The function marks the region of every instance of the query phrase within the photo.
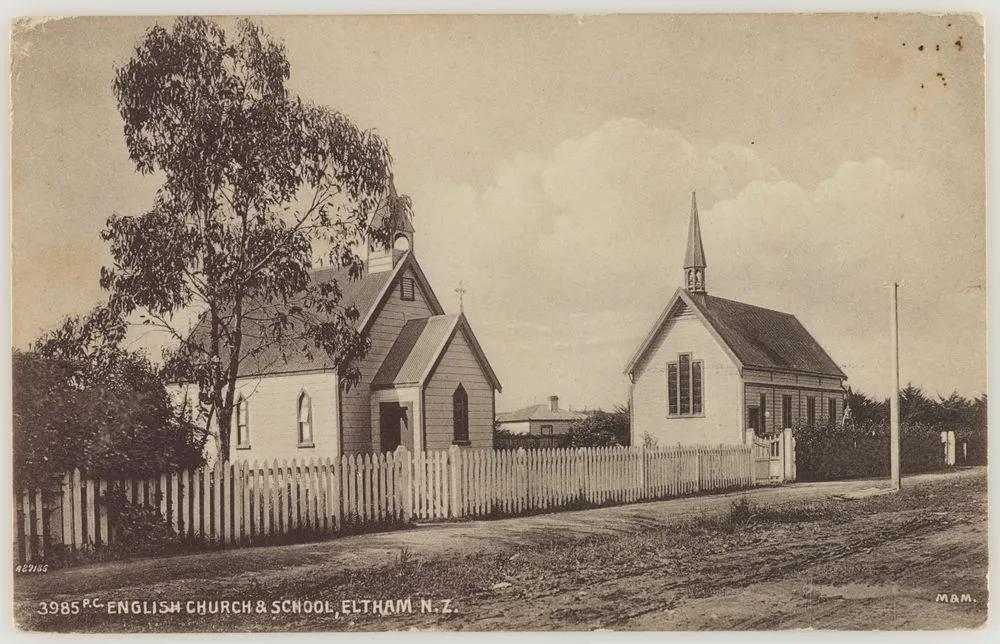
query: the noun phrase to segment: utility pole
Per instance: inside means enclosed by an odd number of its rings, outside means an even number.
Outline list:
[[[900,456],[899,361],[898,318],[898,304],[897,299],[898,283],[894,281],[890,286],[891,315],[891,351],[892,381],[892,394],[890,400],[890,448],[891,470],[891,483],[892,489],[898,491],[901,483]]]

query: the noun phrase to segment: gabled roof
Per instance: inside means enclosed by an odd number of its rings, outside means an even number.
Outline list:
[[[410,320],[404,325],[371,383],[372,387],[423,385],[430,376],[457,332],[463,332],[486,377],[497,391],[502,390],[499,381],[474,335],[463,313]]]
[[[664,325],[679,300],[691,307],[741,366],[828,376],[845,379],[846,375],[794,315],[700,293],[691,293],[683,289],[678,290],[628,364],[625,373],[631,375]]]
[[[572,421],[585,419],[586,415],[580,412],[561,410],[552,411],[548,403],[543,403],[516,410],[511,412],[499,413],[496,418],[500,422],[556,421]]]
[[[347,269],[330,267],[313,271],[309,277],[315,283],[336,281],[342,293],[339,307],[343,309],[353,306],[359,311],[357,329],[364,333],[376,317],[377,312],[397,282],[397,277],[408,269],[412,270],[432,311],[437,314],[444,312],[412,252],[397,252],[393,254],[397,261],[391,270],[371,273],[366,270],[359,279],[351,279]],[[333,369],[333,364],[322,350],[315,349],[312,359],[307,354],[305,346],[287,348],[284,357],[277,346],[271,345],[252,358],[246,358],[241,368],[241,377],[271,374],[278,374],[317,369]],[[192,335],[208,334],[204,315]],[[247,320],[244,324],[244,337],[250,339],[254,335],[251,323]],[[281,307],[277,304],[271,307]]]

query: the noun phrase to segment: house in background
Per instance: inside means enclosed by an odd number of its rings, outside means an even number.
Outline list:
[[[438,450],[453,446],[491,448],[496,393],[502,388],[464,313],[446,314],[419,264],[413,251],[414,227],[405,212],[381,208],[371,226],[378,228],[388,222],[395,245],[389,251],[369,245],[363,277],[352,281],[344,269],[315,267],[310,277],[317,282],[336,280],[342,291],[341,307],[355,306],[360,314],[356,326],[372,341],[368,354],[358,365],[362,381],[345,392],[334,366],[322,356],[310,360],[305,354],[278,355],[276,351],[265,352],[246,366],[239,380],[229,456],[234,460],[326,458],[346,454],[394,451],[400,444],[411,450]]]
[[[684,287],[677,290],[632,357],[624,371],[630,380],[633,444],[638,444],[647,433],[663,444],[743,444],[754,434],[772,434],[797,423],[839,422],[843,416],[846,397],[846,375],[794,315],[709,295],[706,284],[706,263],[696,202],[693,194],[684,271]]]
[[[585,413],[563,410],[559,409],[559,398],[555,395],[550,395],[547,403],[534,405],[511,412],[498,414],[496,419],[501,428],[516,434],[543,436],[568,434],[570,427],[573,423],[586,418]]]

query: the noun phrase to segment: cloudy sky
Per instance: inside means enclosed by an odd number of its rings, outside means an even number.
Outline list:
[[[261,22],[289,48],[293,90],[378,130],[391,144],[398,188],[415,202],[416,253],[447,310],[458,310],[454,288],[463,281],[467,314],[505,388],[497,409],[515,409],[554,393],[574,408],[615,405],[628,395],[623,366],[680,282],[691,191],[698,192],[710,293],[794,313],[845,370],[853,387],[880,396],[889,393],[888,283],[900,280],[901,377],[934,393],[975,395],[986,390],[986,324],[983,29],[974,17],[895,15],[800,16],[464,17],[266,18]],[[58,20],[16,29],[12,48],[13,145],[13,343],[22,348],[66,314],[84,312],[100,299],[99,269],[110,258],[98,234],[110,213],[137,213],[150,204],[158,181],[136,175],[128,160],[111,86],[115,66],[123,64],[153,18]]]

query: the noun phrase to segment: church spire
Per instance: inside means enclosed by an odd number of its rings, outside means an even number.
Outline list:
[[[691,212],[687,248],[684,267],[685,277],[685,287],[689,292],[698,293],[704,293],[706,289],[705,270],[706,264],[702,240],[695,192],[692,192]]]

